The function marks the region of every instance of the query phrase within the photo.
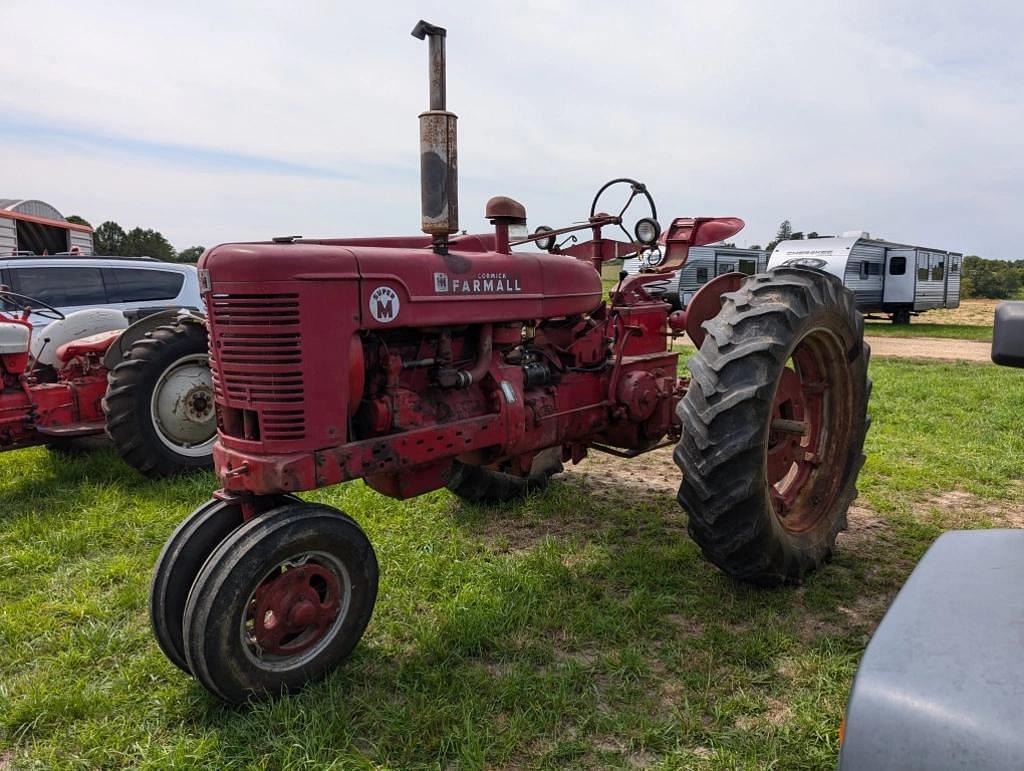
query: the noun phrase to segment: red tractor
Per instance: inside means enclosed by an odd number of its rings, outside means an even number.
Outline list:
[[[208,363],[207,334],[204,320],[187,313],[171,311],[147,317],[129,326],[122,312],[102,307],[65,314],[43,301],[0,288],[0,376],[0,451],[41,444],[63,451],[77,451],[78,440],[107,433],[125,461],[150,477],[168,476],[210,465],[215,429],[213,395]],[[28,319],[33,315],[51,320],[44,328],[36,329]]]
[[[427,236],[309,240],[296,238],[213,247],[199,262],[209,321],[218,431],[213,460],[223,488],[182,523],[166,544],[155,568],[150,606],[155,635],[166,656],[230,703],[295,689],[329,671],[352,651],[367,627],[377,594],[378,566],[371,543],[351,517],[327,506],[303,502],[294,494],[358,478],[385,495],[404,499],[444,487],[469,502],[502,502],[542,488],[564,463],[581,461],[591,449],[627,458],[672,444],[683,476],[678,498],[689,515],[689,531],[709,560],[734,577],[766,586],[797,581],[829,557],[855,494],[867,422],[868,352],[852,296],[834,277],[809,269],[787,268],[752,276],[731,273],[709,284],[683,313],[647,295],[644,286],[683,265],[690,247],[728,238],[744,225],[738,218],[674,218],[661,234],[653,199],[643,184],[618,179],[600,189],[585,224],[525,234],[525,207],[506,197],[491,198],[485,210],[494,232],[457,236],[455,116],[444,108],[444,30],[420,21],[412,34],[430,41],[430,110],[421,115],[422,227]],[[608,260],[657,247],[664,256],[652,271],[622,279],[605,302],[599,269]],[[671,339],[685,330],[700,350],[681,379]],[[625,186],[630,192],[616,215],[602,212],[603,193]],[[629,232],[627,208],[638,201],[649,209]],[[560,248],[558,237],[587,230],[592,239]],[[605,237],[611,227],[627,233],[625,242]]]

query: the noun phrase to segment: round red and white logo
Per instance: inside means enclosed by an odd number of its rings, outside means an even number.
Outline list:
[[[369,310],[373,318],[380,323],[389,323],[395,320],[399,314],[400,304],[398,295],[391,287],[381,286],[372,291],[369,298]]]

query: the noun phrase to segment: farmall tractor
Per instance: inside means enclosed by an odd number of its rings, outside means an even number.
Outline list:
[[[377,593],[378,567],[372,546],[354,519],[328,506],[304,502],[294,494],[359,478],[382,494],[404,499],[444,487],[469,502],[501,502],[543,487],[563,466],[597,450],[628,458],[672,444],[683,476],[678,498],[689,515],[689,532],[708,558],[731,576],[765,586],[797,581],[829,557],[856,491],[866,425],[868,351],[852,296],[831,275],[800,268],[718,277],[680,314],[646,294],[644,285],[683,265],[690,247],[730,237],[744,225],[738,218],[674,218],[661,235],[653,200],[644,185],[628,179],[602,188],[584,224],[513,236],[526,220],[525,207],[507,197],[492,198],[485,207],[493,232],[457,236],[455,116],[445,109],[444,30],[420,21],[412,34],[429,39],[430,109],[421,116],[422,236],[309,240],[221,245],[206,252],[199,265],[208,309],[218,430],[213,459],[222,487],[172,534],[155,565],[150,608],[157,640],[169,659],[230,703],[292,690],[328,672],[354,649],[370,619]],[[605,261],[658,246],[665,256],[653,271],[623,279],[605,302],[599,271]],[[685,330],[699,347],[687,379],[679,376],[671,338]],[[557,238],[584,230],[591,240],[559,249]],[[619,189],[627,204],[608,215],[601,206]],[[629,203],[649,208],[629,233]],[[606,237],[609,229],[626,232],[626,242]]]
[[[0,451],[43,444],[59,451],[74,452],[81,448],[79,440],[107,433],[124,460],[149,477],[163,477],[210,466],[215,427],[212,387],[208,363],[207,334],[204,320],[187,313],[170,311],[150,316],[129,326],[122,312],[101,308],[78,311],[67,315],[44,302],[0,287],[0,300],[6,310],[0,313],[0,374],[4,380],[0,396]],[[29,320],[31,314],[52,320],[39,330]]]

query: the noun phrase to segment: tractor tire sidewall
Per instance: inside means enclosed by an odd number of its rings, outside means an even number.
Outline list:
[[[838,533],[846,527],[846,514],[857,493],[856,480],[864,459],[863,452],[870,385],[867,376],[869,350],[863,342],[863,321],[851,294],[836,278],[816,271],[784,268],[749,278],[737,292],[724,295],[722,312],[706,324],[708,338],[690,364],[693,380],[678,409],[683,433],[674,455],[684,474],[678,498],[689,513],[689,531],[710,561],[737,579],[764,585],[797,582],[831,556]],[[801,533],[786,529],[776,514],[768,486],[766,457],[769,429],[778,381],[792,353],[810,333],[820,331],[832,335],[844,353],[836,358],[845,363],[848,411],[837,410],[827,420],[830,433],[824,440],[830,445],[841,442],[831,494],[818,519]]]
[[[208,558],[232,532],[242,525],[244,521],[240,506],[216,499],[211,499],[194,511],[178,526],[165,543],[155,564],[150,586],[149,607],[151,625],[159,647],[173,664],[187,673],[192,674],[185,655],[183,625],[188,596],[195,581]],[[279,506],[289,502],[301,502],[296,496],[273,496],[267,506]]]
[[[323,678],[352,651],[361,638],[373,613],[378,587],[378,563],[369,540],[354,521],[332,508],[313,504],[288,504],[252,519],[228,537],[207,560],[190,593],[185,614],[184,631],[187,662],[192,672],[209,690],[228,702],[241,703],[249,699],[297,691],[307,683]],[[351,582],[351,599],[346,616],[328,644],[306,663],[289,669],[272,669],[258,666],[244,651],[240,629],[247,600],[272,568],[289,558],[308,551],[330,552],[344,564]]]
[[[157,384],[168,369],[187,356],[208,353],[208,341],[206,327],[198,323],[186,322],[172,326],[159,327],[133,344],[125,360],[119,363],[108,374],[108,388],[103,402],[108,434],[123,459],[146,476],[158,478],[212,468],[212,444],[209,454],[190,456],[176,452],[162,440],[152,414],[152,397]]]

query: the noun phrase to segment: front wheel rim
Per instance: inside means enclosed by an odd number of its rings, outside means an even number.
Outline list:
[[[336,639],[347,618],[352,600],[352,581],[348,569],[335,555],[319,551],[312,551],[290,557],[276,564],[251,592],[242,610],[239,631],[243,651],[248,659],[263,670],[283,672],[301,667],[313,661]]]
[[[207,353],[197,353],[183,357],[175,362],[162,373],[153,390],[151,401],[151,417],[155,431],[162,444],[177,454],[194,458],[203,457],[210,454],[216,435],[215,411],[212,382]]]

